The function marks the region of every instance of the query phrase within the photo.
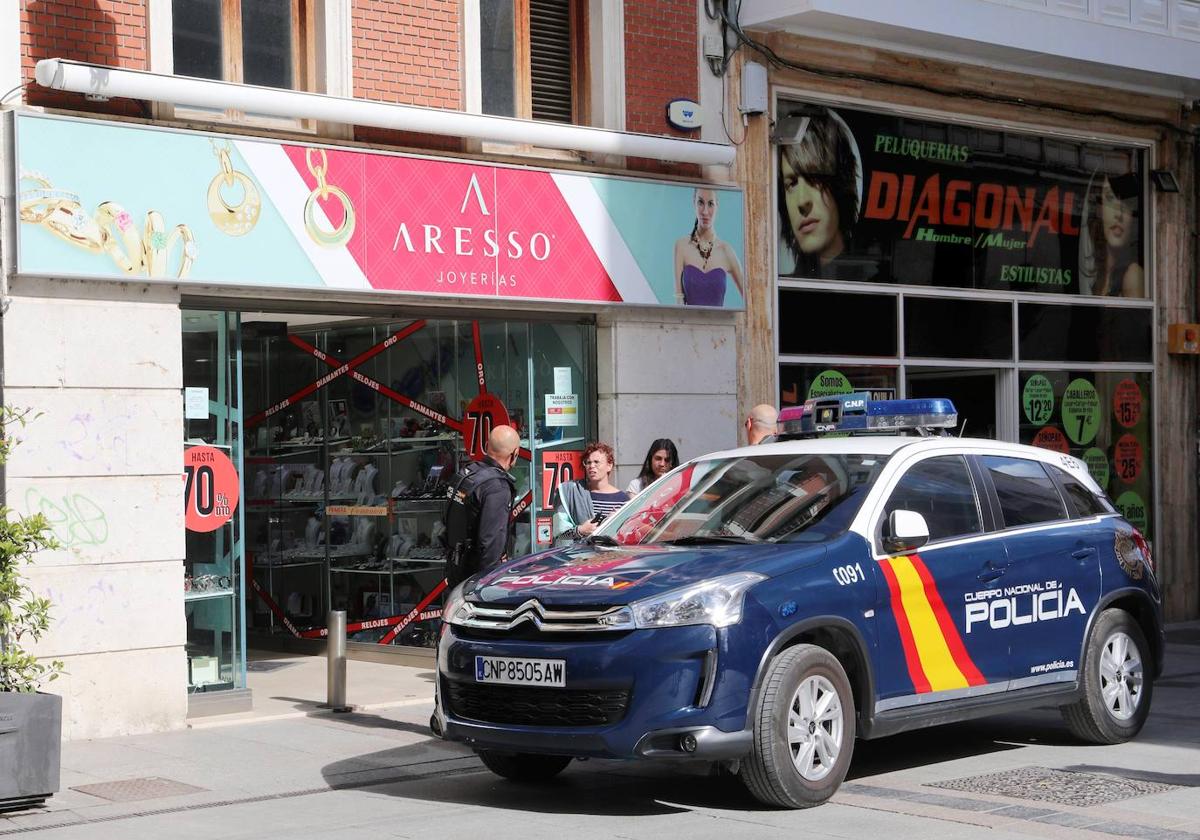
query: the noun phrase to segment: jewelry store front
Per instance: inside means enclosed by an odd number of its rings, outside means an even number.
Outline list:
[[[711,234],[737,269],[721,294],[708,295],[706,309],[741,310],[742,194],[738,190],[289,143],[20,113],[14,125],[19,206],[17,275],[47,294],[92,294],[122,299],[105,317],[139,318],[140,296],[173,305],[177,332],[156,331],[148,355],[177,354],[173,409],[155,415],[177,431],[163,463],[183,461],[183,574],[139,597],[183,604],[184,631],[164,630],[164,658],[183,646],[191,714],[222,697],[245,696],[248,648],[305,649],[325,636],[328,610],[345,610],[351,646],[425,654],[435,643],[445,585],[440,537],[447,481],[466,460],[480,457],[489,429],[507,422],[522,435],[514,517],[518,555],[550,546],[550,496],[559,482],[578,477],[584,442],[611,432],[601,418],[599,382],[618,351],[601,358],[599,331],[617,307],[672,307],[678,304],[673,245],[697,225],[697,195],[721,207]],[[110,165],[99,171],[68,151],[86,146],[103,152]],[[142,397],[122,392],[131,415]],[[165,548],[164,578],[178,569]],[[83,556],[81,575],[98,574]],[[150,527],[144,513],[129,528]]]

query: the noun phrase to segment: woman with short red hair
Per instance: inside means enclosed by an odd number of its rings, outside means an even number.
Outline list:
[[[561,484],[555,493],[554,538],[556,543],[577,540],[591,535],[599,524],[629,500],[629,495],[611,483],[611,477],[615,462],[612,446],[602,442],[592,442],[583,451],[584,478]]]

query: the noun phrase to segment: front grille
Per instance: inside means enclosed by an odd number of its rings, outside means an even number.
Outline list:
[[[630,692],[626,690],[578,690],[487,685],[446,681],[450,712],[457,717],[489,723],[555,727],[596,726],[616,723],[623,719],[628,707]]]

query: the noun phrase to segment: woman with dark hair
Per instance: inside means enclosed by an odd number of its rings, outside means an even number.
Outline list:
[[[801,118],[801,130],[798,142],[781,145],[778,201],[783,242],[795,260],[794,275],[815,278],[830,277],[829,264],[848,249],[859,211],[860,164],[848,130],[843,122],[828,108],[812,106],[792,114]]]
[[[714,226],[718,208],[718,196],[716,190],[705,188],[695,188],[693,200],[695,219],[692,232],[676,241],[674,248],[674,273],[676,288],[676,302],[687,305],[724,306],[729,279],[732,279],[738,293],[744,297],[741,265],[732,246],[717,237]]]
[[[560,484],[552,500],[555,510],[553,521],[553,534],[555,544],[580,539],[591,535],[601,522],[629,500],[629,495],[612,484],[610,479],[616,459],[611,445],[602,442],[592,442],[583,451],[584,478]]]
[[[677,449],[670,439],[657,439],[651,444],[638,476],[629,483],[625,492],[632,496],[639,493],[660,477],[678,466],[679,460]]]
[[[1081,293],[1103,296],[1143,297],[1145,293],[1144,271],[1139,263],[1139,219],[1137,210],[1140,187],[1139,179],[1133,174],[1116,176],[1096,172],[1089,187],[1086,235],[1081,244]]]

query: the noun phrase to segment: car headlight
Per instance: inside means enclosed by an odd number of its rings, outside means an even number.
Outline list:
[[[742,615],[745,591],[751,586],[765,579],[764,575],[747,572],[739,572],[634,602],[629,605],[634,625],[640,629],[659,627],[707,624],[717,627],[727,627],[740,622]]]
[[[470,606],[465,600],[462,593],[464,584],[460,583],[447,595],[444,603],[442,617],[443,622],[452,625],[459,624],[472,613]]]

